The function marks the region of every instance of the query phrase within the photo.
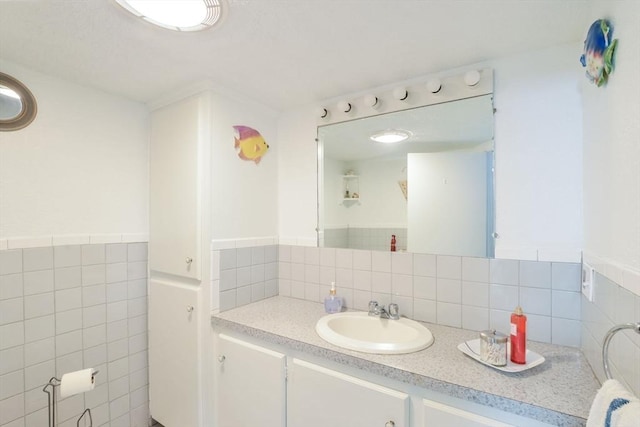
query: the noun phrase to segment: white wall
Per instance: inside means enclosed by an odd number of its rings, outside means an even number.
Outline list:
[[[212,236],[214,240],[274,237],[278,235],[278,189],[277,185],[278,167],[278,153],[281,149],[277,140],[276,114],[267,108],[249,101],[215,93],[212,99],[212,216]],[[234,125],[244,125],[258,130],[270,147],[258,164],[240,159],[234,146]]]
[[[636,1],[620,1],[622,2],[594,3],[593,20],[605,16],[613,18],[614,36],[620,40],[616,53],[616,68],[605,88],[597,88],[584,79],[581,86],[583,95],[585,156],[585,228],[586,250],[603,257],[615,260],[621,264],[640,269],[640,143],[640,102],[640,84],[637,75],[640,65],[640,52],[637,41],[640,36],[640,4]]]
[[[406,179],[406,158],[395,159],[375,159],[345,164],[341,162],[339,166],[331,168],[332,176],[327,176],[325,167],[325,183],[328,184],[325,190],[325,198],[326,225],[344,225],[364,227],[406,227],[407,221],[407,203],[397,182]],[[343,203],[343,183],[342,176],[346,169],[353,169],[358,176],[358,190],[360,197],[357,201],[349,201]],[[351,192],[356,190],[351,188]]]
[[[497,111],[495,122],[496,168],[496,228],[501,237],[496,243],[496,257],[536,260],[579,261],[582,244],[582,121],[578,81],[583,77],[578,60],[581,49],[576,43],[474,65],[473,67],[493,67],[495,75],[495,104]],[[314,140],[316,132],[315,105],[283,113],[279,121],[280,163],[280,234],[289,238],[299,237],[307,241],[315,241],[316,214],[315,179],[316,146]],[[294,191],[293,183],[307,185]]]
[[[496,242],[496,257],[524,259],[579,261],[582,244],[582,127],[581,104],[577,81],[583,77],[578,60],[582,47],[576,44],[556,47],[542,51],[491,61],[491,65],[495,68],[495,103],[496,189],[496,230],[500,237]]]
[[[593,263],[601,273],[640,296],[640,82],[638,78],[640,67],[640,2],[628,0],[612,2],[593,1],[592,20],[607,17],[613,23],[613,36],[619,40],[615,56],[615,69],[606,86],[598,88],[582,77],[581,82],[584,116],[584,186],[585,234],[585,252],[589,262]],[[591,22],[584,24],[586,29]]]
[[[592,1],[591,20],[584,23],[585,30],[596,19],[607,18],[613,23],[613,37],[620,39],[615,54],[615,69],[605,87],[595,87],[584,77],[581,81],[584,117],[584,199],[585,261],[596,268],[593,303],[582,298],[582,350],[600,381],[606,380],[602,366],[602,347],[605,335],[610,328],[617,324],[640,321],[640,83],[637,78],[640,67],[640,1]],[[638,361],[640,357],[640,342],[634,332],[628,330],[615,335],[609,348],[609,364],[613,377],[619,380],[636,395],[640,394],[640,373]]]
[[[279,192],[278,196],[279,218],[278,224],[280,243],[289,244],[301,244],[315,247],[317,243],[317,145],[316,140],[317,134],[316,121],[313,113],[315,106],[307,106],[283,113],[278,120],[278,186]]]
[[[0,239],[41,236],[121,234],[125,233],[146,235],[148,231],[148,111],[145,105],[26,69],[20,66],[2,61],[0,65],[3,71],[19,79],[31,89],[38,102],[38,114],[31,126],[15,132],[0,132]]]

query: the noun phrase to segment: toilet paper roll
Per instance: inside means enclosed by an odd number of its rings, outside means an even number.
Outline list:
[[[98,372],[91,368],[63,374],[60,384],[60,396],[63,398],[88,391],[93,390],[95,386],[95,374]]]

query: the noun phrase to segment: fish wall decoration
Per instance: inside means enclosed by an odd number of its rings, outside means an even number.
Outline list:
[[[584,51],[580,58],[580,62],[586,69],[586,74],[587,78],[599,87],[607,83],[608,77],[614,70],[614,54],[618,39],[612,39],[613,31],[610,22],[604,19],[599,19],[594,22],[588,31],[584,44]]]
[[[235,133],[234,138],[234,148],[237,150],[239,159],[256,162],[254,164],[259,164],[262,158],[269,148],[269,146],[258,131],[248,126],[237,125],[233,127]]]

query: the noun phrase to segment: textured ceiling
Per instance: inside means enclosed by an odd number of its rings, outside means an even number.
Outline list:
[[[221,26],[199,33],[176,33],[141,22],[130,16],[112,0],[0,0],[0,58],[52,75],[145,102],[157,99],[167,93],[206,80],[280,110],[431,73],[508,55],[581,40],[587,28],[589,0],[229,0],[229,12]]]

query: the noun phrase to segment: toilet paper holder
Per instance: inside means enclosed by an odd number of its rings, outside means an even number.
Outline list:
[[[48,394],[48,427],[55,427],[56,423],[56,404],[57,406],[55,388],[60,386],[61,380],[56,377],[51,377],[48,383],[43,387],[42,391]],[[90,408],[86,408],[83,412],[78,419],[76,423],[77,427],[80,427],[80,424],[85,415],[88,415],[89,419],[89,427],[93,427],[93,423]],[[92,374],[92,378],[100,372],[98,370],[94,370]],[[51,388],[50,392],[48,389]]]

